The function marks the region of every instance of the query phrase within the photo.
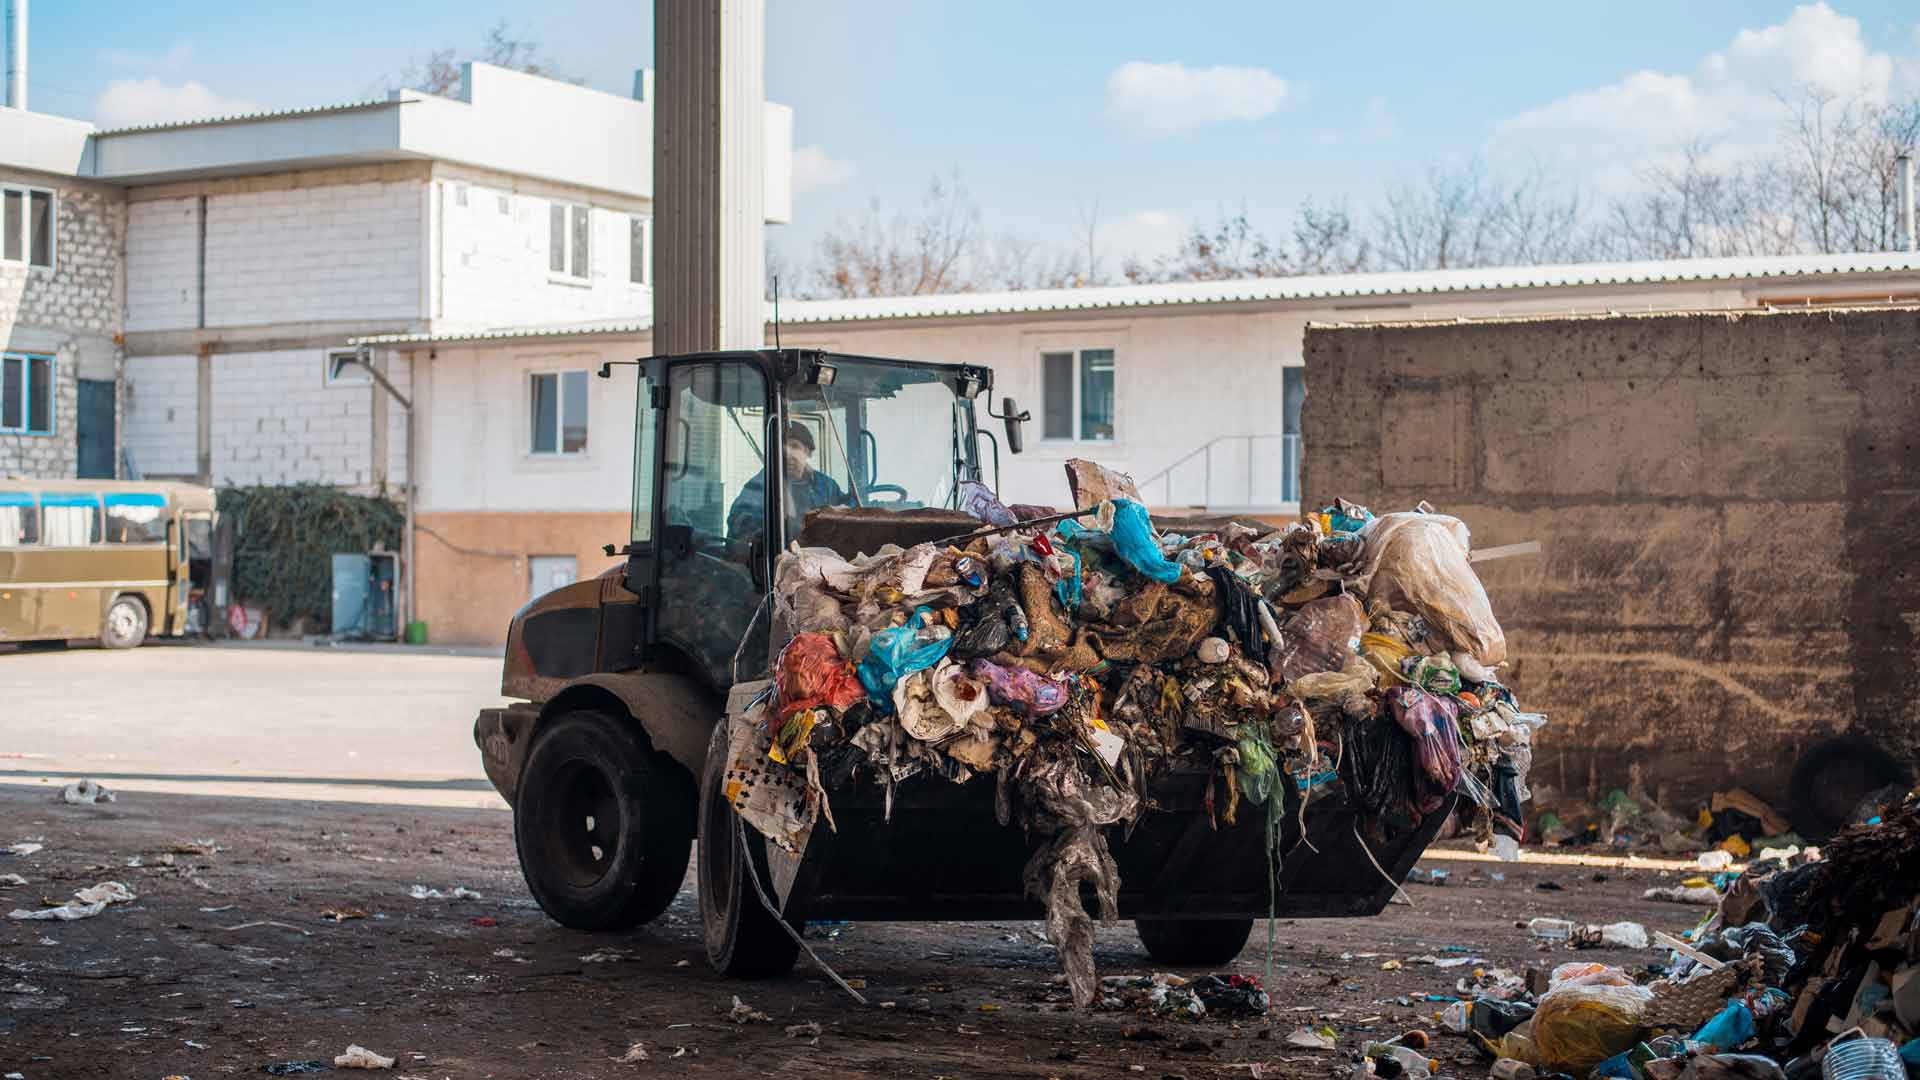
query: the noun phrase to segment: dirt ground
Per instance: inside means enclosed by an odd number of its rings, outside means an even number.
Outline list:
[[[0,875],[19,873],[29,885],[0,888],[0,909],[35,908],[107,879],[125,882],[139,897],[81,922],[0,921],[0,1073],[43,1078],[257,1075],[272,1062],[331,1059],[353,1042],[399,1059],[393,1077],[805,1076],[1236,1077],[1326,1075],[1365,1039],[1397,1035],[1441,1007],[1418,996],[1449,993],[1461,972],[1407,961],[1451,947],[1514,969],[1574,960],[1573,952],[1540,950],[1514,922],[1541,914],[1594,922],[1630,918],[1674,932],[1694,924],[1704,910],[1639,900],[1641,890],[1680,873],[1428,859],[1451,874],[1447,886],[1409,885],[1413,906],[1395,905],[1373,920],[1281,921],[1272,963],[1273,1012],[1260,1022],[1180,1024],[1116,1011],[1072,1012],[1038,923],[859,924],[812,930],[814,947],[845,977],[863,980],[872,1007],[857,1006],[802,960],[792,976],[768,982],[727,982],[707,968],[691,882],[665,916],[635,933],[599,936],[560,929],[535,908],[520,879],[504,812],[128,793],[115,804],[64,806],[40,788],[0,786],[0,847],[37,840],[44,851],[0,859]],[[1095,957],[1104,975],[1153,969],[1126,924],[1103,931]],[[1341,1034],[1337,1053],[1289,1049],[1284,1036],[1308,1021],[1325,1021]],[[1485,1075],[1463,1037],[1440,1036],[1432,1051],[1450,1075]],[[1232,970],[1260,974],[1267,965],[1264,923]],[[410,899],[412,886],[476,889],[479,899]],[[1595,950],[1578,957],[1644,964],[1655,954]],[[729,1022],[734,994],[771,1021]],[[818,1040],[785,1034],[787,1025],[818,1022]],[[204,839],[218,846],[210,855],[167,852]],[[645,1044],[645,1062],[615,1063],[635,1043]],[[327,911],[365,911],[366,917],[332,922]]]

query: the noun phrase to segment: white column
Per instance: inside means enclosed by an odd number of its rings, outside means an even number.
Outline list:
[[[764,0],[655,0],[656,78],[654,117],[655,239],[653,304],[655,352],[666,354],[762,346],[763,325]]]
[[[7,27],[8,59],[7,106],[25,111],[27,107],[27,56],[28,0],[11,0],[7,5],[9,15]]]

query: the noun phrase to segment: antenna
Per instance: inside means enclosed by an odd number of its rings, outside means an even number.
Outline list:
[[[780,348],[779,286],[779,278],[777,274],[772,278],[773,326],[776,351]]]

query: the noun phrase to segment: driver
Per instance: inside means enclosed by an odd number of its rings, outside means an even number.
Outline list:
[[[789,537],[797,535],[808,512],[818,508],[845,504],[847,496],[834,479],[811,465],[816,448],[814,437],[808,428],[797,421],[789,421],[782,449],[785,480],[784,516]],[[728,514],[728,537],[741,540],[756,534],[762,529],[764,510],[765,467],[741,488]]]

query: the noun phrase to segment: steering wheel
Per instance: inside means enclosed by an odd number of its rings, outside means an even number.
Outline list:
[[[892,495],[890,499],[880,500],[881,504],[906,502],[909,494],[905,487],[897,484],[876,483],[867,485],[862,488],[860,494],[860,503],[865,504],[873,501],[872,496],[876,494]]]

